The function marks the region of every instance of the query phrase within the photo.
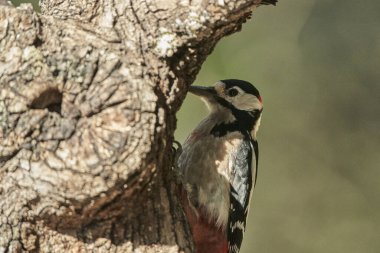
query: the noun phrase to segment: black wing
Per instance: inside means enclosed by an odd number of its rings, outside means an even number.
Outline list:
[[[230,209],[227,233],[229,245],[229,253],[237,253],[240,249],[246,225],[246,218],[248,214],[249,203],[251,191],[255,184],[257,172],[258,152],[258,146],[256,141],[254,141],[250,138],[246,138],[242,143],[238,149],[237,152],[233,170],[234,173],[231,178],[233,180],[230,184]],[[252,159],[256,159],[255,163],[252,163]],[[256,166],[253,169],[252,166]]]

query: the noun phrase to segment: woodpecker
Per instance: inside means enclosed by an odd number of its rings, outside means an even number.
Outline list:
[[[196,253],[235,253],[239,252],[245,228],[251,194],[256,182],[258,162],[258,145],[256,136],[260,123],[263,107],[262,100],[258,90],[249,82],[235,79],[218,81],[213,87],[195,86],[190,86],[189,91],[194,94],[201,97],[206,104],[210,112],[208,116],[192,131],[182,146],[182,151],[177,160],[177,166],[183,188],[182,193],[182,203],[192,232]]]

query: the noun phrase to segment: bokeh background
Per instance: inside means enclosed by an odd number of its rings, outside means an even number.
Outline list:
[[[245,24],[241,32],[222,40],[203,66],[195,83],[209,86],[219,79],[235,78],[247,80],[255,84],[261,92],[265,107],[259,136],[260,154],[258,181],[250,211],[246,237],[243,243],[242,253],[276,253],[380,253],[380,44],[380,1],[368,0],[355,1],[339,0],[280,0],[276,7],[263,6],[254,12],[252,20]],[[205,106],[194,96],[188,95],[178,115],[178,129],[175,137],[182,143],[188,134],[207,113]]]

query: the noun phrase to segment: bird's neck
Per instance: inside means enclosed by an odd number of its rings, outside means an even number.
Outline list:
[[[260,122],[261,115],[261,111],[254,111],[250,112],[238,110],[234,109],[236,110],[232,110],[227,114],[222,117],[216,117],[220,119],[213,127],[211,130],[211,134],[218,137],[223,137],[229,133],[238,131],[247,137],[251,137],[256,140],[256,133],[258,129]]]

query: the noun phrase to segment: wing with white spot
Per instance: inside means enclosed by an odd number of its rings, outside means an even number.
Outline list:
[[[246,220],[248,212],[250,196],[256,180],[258,155],[258,146],[256,141],[254,141],[250,138],[246,138],[241,144],[237,151],[232,171],[230,189],[230,209],[227,233],[229,245],[229,253],[235,253],[239,252],[243,237],[246,225]]]

